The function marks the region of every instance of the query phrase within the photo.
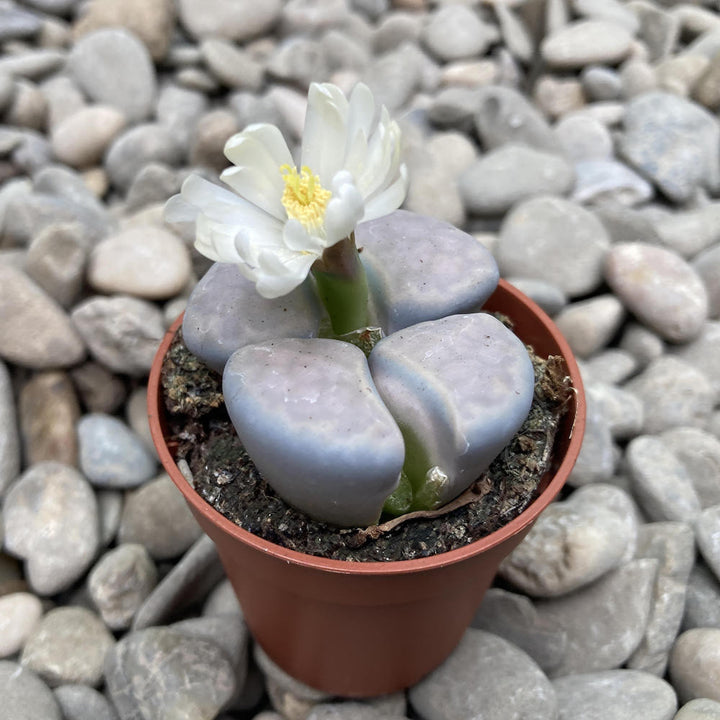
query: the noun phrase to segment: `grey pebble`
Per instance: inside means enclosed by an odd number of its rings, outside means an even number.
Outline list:
[[[551,672],[552,677],[619,668],[630,656],[640,643],[649,619],[653,589],[658,565],[657,560],[643,559],[631,561],[605,575],[594,583],[562,597],[537,601],[536,606],[539,617],[555,622],[567,633],[567,643],[565,656],[561,665]]]
[[[696,208],[683,211],[669,212],[665,210],[649,208],[648,217],[654,225],[662,244],[676,252],[686,259],[691,259],[707,248],[720,242],[720,203],[715,202]]]
[[[35,465],[28,469],[11,488],[5,498],[3,513],[5,526],[5,548],[13,554],[25,560],[27,579],[34,591],[42,595],[52,595],[68,587],[85,573],[100,546],[96,499],[90,485],[75,469],[57,463],[49,462]]]
[[[236,670],[236,681],[239,688],[243,686],[247,675],[248,661],[249,633],[241,616],[229,616],[201,617],[190,618],[173,623],[169,628],[189,637],[202,639],[213,643],[222,649]]]
[[[138,543],[144,546],[155,560],[173,559],[184,553],[198,538],[202,532],[181,494],[169,476],[162,474],[127,495],[124,505],[117,538],[123,543]]]
[[[264,69],[262,64],[257,61],[247,52],[233,43],[216,37],[208,37],[201,42],[200,49],[203,59],[214,76],[226,87],[233,89],[243,89],[258,91],[262,86],[264,79]]]
[[[143,167],[152,162],[158,162],[171,166],[180,165],[185,149],[180,143],[180,136],[175,135],[168,126],[157,123],[143,123],[132,127],[116,137],[104,157],[104,166],[112,183],[121,191],[126,192]]]
[[[508,143],[481,157],[465,170],[459,179],[459,188],[466,207],[470,212],[482,215],[502,214],[517,203],[540,193],[564,195],[573,187],[574,174],[572,168],[563,158],[553,153],[544,152],[522,145]]]
[[[177,5],[180,19],[185,28],[193,38],[200,39],[209,36],[216,36],[240,42],[262,35],[272,28],[279,19],[282,6],[281,0],[266,0],[262,4],[247,0],[180,0]]]
[[[515,276],[505,278],[509,282],[540,306],[548,315],[553,316],[560,312],[567,303],[567,298],[564,292],[551,283],[545,281],[532,278],[527,278]]]
[[[643,322],[671,342],[687,342],[698,336],[707,317],[708,309],[707,293],[699,276],[680,256],[669,250],[642,243],[622,243],[612,247],[607,256],[605,275],[607,282],[625,305]]]
[[[666,354],[654,360],[641,373],[626,383],[624,388],[637,395],[643,402],[645,419],[643,428],[644,432],[652,434],[661,432],[677,426],[705,427],[708,423],[714,403],[715,394],[713,386],[707,376],[688,362]]]
[[[124,501],[124,496],[121,490],[96,490],[96,499],[97,497],[101,539],[101,546],[106,547],[110,545],[115,538],[119,527]]]
[[[559,597],[589,584],[631,557],[636,542],[637,528],[634,505],[631,499],[623,490],[607,484],[593,484],[576,489],[566,501],[552,503],[538,519],[524,539],[502,563],[500,569],[501,576],[526,594],[536,597]]]
[[[444,720],[449,717],[482,717],[486,720],[507,720],[531,715],[536,720],[550,720],[557,717],[557,700],[551,683],[533,660],[521,650],[499,637],[485,631],[468,629],[456,649],[443,664],[410,689],[409,694],[410,703],[425,720]]]
[[[510,592],[501,588],[491,587],[486,593],[471,622],[471,627],[493,633],[503,638],[528,654],[541,668],[547,674],[561,663],[565,650],[566,634],[557,623],[539,618],[532,601],[523,595]]]
[[[75,684],[68,684],[57,687],[54,691],[55,698],[59,705],[65,720],[118,720],[118,716],[109,701],[98,691],[85,685]]]
[[[80,88],[95,102],[109,105],[118,109],[131,121],[139,121],[149,116],[153,107],[156,90],[156,81],[154,65],[147,49],[134,33],[117,26],[94,31],[76,40],[68,59],[68,69]]]
[[[63,720],[63,715],[53,693],[43,681],[33,672],[12,661],[0,660],[0,696],[3,700],[3,712],[13,720]]]
[[[671,654],[669,670],[671,680],[681,702],[686,702],[695,698],[706,698],[720,703],[720,685],[717,680],[720,676],[720,628],[695,628],[684,632],[677,638]]]
[[[210,589],[225,575],[215,547],[209,537],[202,535],[164,578],[163,578],[136,613],[133,623],[133,629],[141,629],[164,623],[178,610],[205,597]]]
[[[16,364],[34,369],[39,369],[70,366],[82,360],[86,352],[84,342],[60,305],[24,273],[0,262],[0,357]],[[33,332],[26,332],[31,327]]]
[[[639,36],[648,48],[650,61],[656,62],[666,57],[675,50],[680,33],[680,21],[677,15],[667,11],[663,8],[655,6],[649,3],[638,3],[634,10],[640,22],[640,29]]]
[[[37,673],[51,687],[66,684],[79,684],[97,687],[103,681],[103,666],[105,655],[116,642],[101,620],[96,614],[82,607],[64,606],[52,609],[44,616],[32,635],[28,638],[21,656],[21,664]]]
[[[693,521],[700,512],[700,502],[691,480],[682,464],[660,438],[645,435],[633,439],[627,448],[626,458],[630,472],[633,490],[645,514],[653,521],[671,520],[680,521]]]
[[[0,8],[0,42],[31,38],[39,33],[42,23],[40,16],[12,3],[4,3]]]
[[[626,351],[636,359],[639,366],[643,367],[663,355],[665,349],[665,345],[662,339],[654,332],[640,323],[634,322],[630,322],[625,325],[620,339],[619,346],[622,350]]]
[[[88,578],[88,590],[93,601],[106,625],[112,630],[123,630],[130,627],[135,613],[157,584],[158,576],[156,566],[146,549],[140,544],[125,543],[119,545],[103,555],[90,572]]]
[[[365,703],[349,701],[347,702],[322,703],[313,707],[305,720],[404,720],[405,715],[391,714]]]
[[[559,119],[553,130],[568,158],[575,162],[594,160],[602,160],[610,158],[613,152],[613,140],[606,126],[586,112],[576,112]]]
[[[308,38],[298,37],[290,37],[277,45],[272,56],[267,61],[267,70],[270,76],[277,79],[295,84],[301,87],[308,87],[311,82],[325,80],[330,74],[325,53],[324,46]]]
[[[576,163],[574,167],[576,181],[571,196],[575,201],[589,205],[616,204],[623,206],[635,206],[647,201],[653,196],[653,188],[646,180],[624,164],[615,160],[587,160]]]
[[[586,294],[596,288],[601,282],[603,261],[610,244],[607,233],[598,219],[582,206],[562,198],[550,196],[540,196],[525,201],[515,206],[502,222],[496,256],[502,274],[540,279],[556,285],[570,297]]]
[[[592,398],[588,394],[586,413],[586,426],[583,441],[579,455],[568,479],[570,485],[576,487],[597,482],[608,482],[613,475],[616,463],[615,450],[608,420],[602,413],[602,406],[593,402]]]
[[[681,360],[688,363],[702,373],[710,382],[716,398],[720,398],[720,364],[717,360],[720,349],[720,321],[711,321],[704,324],[698,336],[692,341],[679,346],[672,346],[668,348],[671,354]]]
[[[720,628],[720,582],[714,574],[700,559],[692,569],[688,580],[682,627],[685,630],[700,627],[709,627]]]
[[[685,523],[673,522],[646,523],[640,527],[636,558],[656,558],[659,562],[649,621],[642,641],[627,662],[629,668],[646,671],[662,678],[665,674],[671,649],[682,623],[686,597],[687,581],[695,560],[694,538],[691,527]]]
[[[180,191],[180,180],[176,171],[163,163],[153,162],[142,167],[135,176],[127,192],[126,201],[128,209],[134,211],[156,203],[163,203],[173,195]]]
[[[714,572],[719,581],[720,579],[720,504],[706,508],[702,511],[697,518],[695,524],[696,539],[699,549],[707,564]]]
[[[228,165],[228,161],[223,152],[226,141],[239,130],[236,117],[231,111],[223,109],[215,109],[204,114],[198,121],[190,148],[190,160],[193,165],[209,168],[216,172],[220,172]]]
[[[650,92],[632,99],[626,107],[624,118],[624,133],[621,137],[618,147],[620,153],[628,163],[645,176],[651,179],[670,200],[679,203],[688,201],[697,187],[706,187],[712,191],[717,189],[720,179],[720,161],[718,157],[720,142],[720,128],[716,118],[699,106],[683,98],[665,92]]]
[[[647,720],[672,720],[677,708],[677,698],[671,685],[663,680],[648,673],[630,669],[619,669],[591,673],[575,674],[556,679],[553,684],[557,694],[559,711],[558,720],[575,720],[581,718],[602,718],[606,720],[625,720],[632,717],[641,717]]]
[[[70,372],[76,390],[83,406],[90,412],[97,412],[112,413],[122,404],[126,395],[126,388],[120,378],[98,363],[91,360],[73,368]]]
[[[617,71],[604,65],[587,66],[581,73],[581,80],[584,92],[590,100],[597,101],[609,101],[618,99],[621,95],[622,91],[622,81]]]
[[[105,488],[132,488],[144,483],[152,478],[156,470],[156,461],[143,442],[127,425],[118,418],[101,413],[93,413],[82,416],[77,427],[80,451],[80,467],[87,478],[97,486]]]
[[[198,120],[206,110],[208,105],[208,100],[206,96],[199,92],[168,83],[161,88],[157,97],[156,112],[157,120],[172,135],[177,138],[178,144],[187,145],[193,133]]]
[[[460,4],[441,7],[429,15],[421,39],[432,53],[440,60],[445,62],[465,58],[483,55],[490,44],[499,38],[499,33],[496,27],[484,23],[472,8]]]
[[[105,664],[106,685],[112,700],[121,718],[179,717],[194,718],[214,718],[232,697],[236,689],[234,668],[222,649],[215,644],[204,639],[192,638],[169,628],[159,627],[128,634],[107,653]]]
[[[38,80],[64,66],[66,59],[66,52],[58,49],[31,49],[21,54],[15,55],[7,55],[0,59],[0,73],[6,73],[16,78],[24,78]]]
[[[703,508],[720,504],[720,440],[709,433],[697,428],[685,427],[677,427],[665,431],[661,435],[661,439],[682,464],[690,478]]]
[[[122,296],[105,297],[101,296],[93,296],[82,302],[73,309],[71,316],[75,326],[87,344],[92,355],[102,364],[113,371],[133,375],[144,375],[149,371],[158,345],[165,332],[161,310],[154,305],[144,300]]]
[[[405,42],[400,46],[372,60],[370,64],[363,74],[362,79],[372,90],[377,106],[384,105],[392,112],[404,106],[421,84],[422,78],[422,64],[426,56],[415,46]]]
[[[609,347],[584,360],[581,371],[584,377],[589,373],[590,383],[597,382],[613,385],[622,383],[638,371],[640,364],[632,354],[616,347]]]
[[[34,631],[40,621],[43,614],[43,606],[41,601],[37,596],[27,592],[12,592],[0,596],[0,658],[6,658],[21,652],[28,638]]]
[[[541,53],[544,60],[553,68],[561,70],[571,70],[594,64],[614,64],[624,59],[630,51],[632,39],[630,33],[619,25],[601,20],[580,20],[564,27],[547,36],[541,44]]]
[[[628,391],[605,382],[594,381],[586,384],[586,393],[591,397],[591,401],[597,408],[606,421],[613,439],[625,440],[634,437],[641,432],[644,420],[644,411],[642,402],[639,398]]]
[[[618,299],[609,294],[595,296],[591,299],[572,303],[564,308],[554,319],[563,334],[568,341],[574,353],[580,357],[589,357],[607,345],[621,325],[625,313],[622,305]]]
[[[203,616],[210,616],[235,615],[243,616],[242,609],[232,586],[229,580],[226,578],[219,582],[215,588],[209,594],[203,606]]]
[[[16,416],[16,411],[11,377],[6,364],[0,360],[0,497],[20,473],[21,465],[21,455],[20,440]]]

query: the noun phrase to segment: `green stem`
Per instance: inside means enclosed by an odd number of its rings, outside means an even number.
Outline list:
[[[368,326],[368,288],[366,274],[355,245],[354,234],[350,236],[340,241],[325,251],[320,259],[315,262],[312,269],[317,285],[319,295],[328,313],[333,331],[338,336]]]

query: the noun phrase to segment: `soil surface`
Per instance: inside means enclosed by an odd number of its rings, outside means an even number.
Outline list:
[[[177,461],[186,461],[192,475],[192,484],[200,495],[218,511],[237,525],[271,542],[303,553],[341,560],[362,561],[406,560],[430,556],[464,546],[500,528],[521,513],[537,495],[543,479],[552,469],[553,443],[571,391],[561,357],[538,358],[529,347],[535,370],[535,394],[531,412],[517,435],[473,486],[455,501],[433,513],[414,513],[368,528],[340,529],[312,519],[285,503],[262,478],[240,442],[224,408],[220,375],[211,370],[187,350],[179,332],[165,360],[162,378],[167,413],[168,443]]]

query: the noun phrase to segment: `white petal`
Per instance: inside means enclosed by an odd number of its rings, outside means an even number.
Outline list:
[[[342,239],[349,236],[363,216],[364,208],[362,195],[355,186],[349,173],[341,170],[336,176],[333,182],[333,196],[327,206],[325,218],[325,226],[328,247]]]
[[[399,167],[399,175],[395,181],[388,187],[366,202],[362,221],[374,219],[387,214],[395,210],[401,206],[407,194],[408,180],[407,168],[404,164]]]
[[[279,167],[285,164],[293,165],[293,161],[292,156],[285,140],[281,132],[276,126],[265,123],[258,123],[247,126],[243,131],[244,135],[254,138],[264,146],[271,156],[275,164]]]
[[[335,173],[343,167],[346,138],[346,123],[348,108],[347,101],[338,88],[329,84],[320,85],[313,82],[308,93],[308,103],[302,142],[301,165],[309,167],[312,172],[318,175],[321,183],[325,188],[329,187]]]
[[[348,143],[345,150],[345,156],[348,156],[358,134],[361,133],[366,138],[372,133],[375,110],[375,104],[373,96],[369,88],[364,83],[357,83],[353,89],[350,96],[347,120],[347,139]]]
[[[262,296],[270,299],[282,296],[289,293],[301,284],[306,278],[317,256],[309,253],[288,253],[281,256],[270,253],[263,253],[260,257],[260,265],[258,269],[258,280],[256,286],[258,291]]]
[[[225,155],[237,166],[243,168],[250,168],[258,174],[265,176],[266,181],[277,188],[276,192],[282,196],[283,185],[281,168],[267,149],[260,141],[251,135],[244,135],[240,133],[229,140],[225,147]]]
[[[291,251],[298,252],[310,252],[319,255],[325,249],[326,245],[322,238],[312,235],[297,219],[290,219],[285,225],[283,232],[283,245]]]
[[[171,223],[178,223],[195,222],[199,212],[198,208],[185,201],[179,193],[168,199],[164,208],[164,221]]]
[[[221,179],[231,187],[239,195],[268,213],[281,220],[285,219],[286,213],[281,201],[284,188],[284,183],[279,169],[276,178],[269,177],[264,173],[253,167],[246,166],[240,167],[230,166],[221,173]]]

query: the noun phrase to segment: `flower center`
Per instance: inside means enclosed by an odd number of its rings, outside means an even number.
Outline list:
[[[281,201],[289,217],[298,220],[309,230],[319,230],[323,224],[326,208],[332,193],[321,185],[318,176],[312,173],[307,166],[303,166],[299,174],[297,169],[286,164],[280,168],[285,185]]]

